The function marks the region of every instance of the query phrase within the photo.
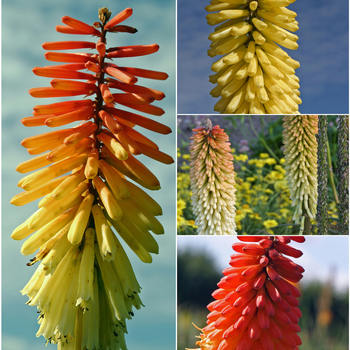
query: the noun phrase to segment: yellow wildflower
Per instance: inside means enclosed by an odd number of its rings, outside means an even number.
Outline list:
[[[282,158],[280,160],[280,164],[284,165],[283,164],[285,163],[286,159]]]
[[[249,182],[253,182],[257,179],[254,177],[247,177],[246,181],[247,180]]]
[[[186,154],[182,156],[183,160],[184,158],[185,160],[190,159],[190,155],[188,154]]]
[[[275,159],[273,158],[267,158],[265,161],[265,163],[269,165],[273,165],[277,163]]]
[[[261,159],[264,159],[269,158],[269,154],[265,153],[261,153],[260,156]]]
[[[263,226],[266,228],[270,228],[273,227],[278,226],[278,222],[275,220],[266,220],[263,222]]]
[[[236,155],[235,158],[236,161],[241,161],[246,162],[248,160],[248,156],[245,154],[239,154],[241,155]]]

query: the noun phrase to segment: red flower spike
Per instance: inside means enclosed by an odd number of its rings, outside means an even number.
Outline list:
[[[37,67],[33,69],[34,74],[38,76],[49,77],[49,78],[76,79],[92,80],[96,80],[96,78],[92,75],[88,73],[78,72],[75,70],[73,70],[65,68],[57,68],[57,66],[53,68],[51,67]],[[85,69],[85,64],[76,64],[83,67],[79,69]]]
[[[123,25],[118,25],[109,29],[109,32],[124,32],[133,34],[137,32],[137,29],[129,26]]]
[[[231,256],[230,267],[224,270],[224,277],[219,284],[220,288],[212,294],[216,301],[208,305],[208,310],[217,312],[208,315],[208,326],[202,329],[202,333],[197,344],[200,348],[207,350],[210,343],[210,350],[295,350],[301,343],[300,338],[296,333],[301,331],[298,324],[301,313],[298,307],[299,303],[296,298],[300,296],[300,292],[292,283],[299,281],[302,276],[303,268],[284,256],[284,254],[301,256],[301,251],[293,248],[288,245],[291,241],[298,242],[290,237],[278,237],[236,237],[243,243],[234,243],[231,248],[238,253]],[[213,316],[218,317],[214,322]]]
[[[117,47],[108,49],[107,52],[106,57],[108,58],[129,57],[134,57],[148,55],[157,52],[159,49],[159,45],[155,44],[150,44],[152,45],[141,45],[122,47]]]
[[[119,70],[123,71],[130,74],[134,76],[140,77],[157,80],[165,80],[168,78],[168,74],[167,73],[149,70],[142,69],[138,68],[124,67],[119,67]]]
[[[106,53],[106,46],[103,42],[99,42],[96,44],[96,48],[98,52],[100,57],[105,57]]]

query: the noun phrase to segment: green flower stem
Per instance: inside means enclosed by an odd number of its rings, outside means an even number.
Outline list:
[[[329,143],[327,137],[327,153],[329,169],[329,177],[331,186],[336,203],[339,204],[339,199],[335,183],[333,170],[332,165],[330,149]]]
[[[272,150],[267,144],[265,139],[259,135],[254,126],[252,122],[252,117],[249,117],[250,124],[251,128],[255,135],[263,144],[267,150],[270,154],[279,164],[280,160]]]

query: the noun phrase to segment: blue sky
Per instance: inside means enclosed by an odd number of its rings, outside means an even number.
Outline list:
[[[300,88],[302,103],[299,110],[303,114],[349,114],[349,55],[349,17],[348,0],[311,0],[305,1],[297,0],[287,8],[289,8],[298,14],[299,29],[296,33],[299,37],[299,48],[295,51],[288,50],[291,57],[299,61],[302,66],[296,70],[296,74],[300,79]],[[209,83],[208,76],[213,74],[210,69],[212,63],[220,57],[211,58],[206,54],[211,42],[206,38],[215,28],[206,24],[206,14],[205,7],[210,1],[194,0],[178,0],[178,114],[212,114],[214,105],[218,101],[209,95],[210,90],[216,85]]]
[[[307,236],[305,243],[290,242],[291,246],[302,251],[304,255],[298,259],[290,258],[296,263],[302,266],[305,270],[301,283],[309,283],[313,281],[317,281],[326,282],[331,280],[336,291],[341,292],[347,291],[349,287],[349,236]],[[235,253],[232,249],[232,244],[239,241],[236,237],[220,236],[216,237],[212,236],[200,236],[196,237],[190,236],[179,236],[177,242],[178,254],[188,249],[193,252],[205,251],[212,258],[214,263],[220,271],[229,266],[230,255]]]
[[[44,58],[44,51],[40,45],[44,42],[67,40],[74,40],[74,37],[56,33],[55,26],[61,24],[61,17],[67,15],[91,24],[98,20],[97,12],[99,7],[108,6],[113,16],[127,7],[132,7],[135,14],[124,23],[138,28],[138,34],[112,34],[106,38],[108,46],[117,46],[158,43],[161,49],[153,55],[129,59],[127,66],[163,71],[169,73],[169,79],[165,81],[153,81],[140,78],[139,83],[165,92],[167,97],[156,104],[167,112],[157,120],[171,127],[174,133],[168,135],[160,135],[150,132],[144,133],[158,144],[161,150],[175,157],[175,5],[173,1],[151,0],[145,2],[141,0],[129,0],[125,2],[118,2],[111,0],[100,1],[64,0],[37,1],[5,0],[2,4],[2,187],[2,350],[45,349],[45,339],[35,337],[38,328],[36,308],[25,305],[27,299],[19,293],[37,267],[26,267],[29,257],[23,257],[20,252],[21,242],[13,241],[10,237],[12,231],[36,210],[36,204],[16,207],[9,204],[10,199],[21,190],[15,185],[22,176],[15,171],[16,166],[30,157],[20,143],[23,138],[48,131],[46,127],[34,128],[26,128],[20,122],[21,118],[30,116],[34,105],[52,103],[53,100],[34,99],[27,92],[31,87],[48,86],[50,79],[37,77],[32,73],[32,68],[49,64]],[[160,247],[160,254],[155,256],[151,265],[143,264],[129,249],[128,253],[142,289],[141,298],[146,307],[135,312],[135,317],[128,325],[127,345],[130,350],[140,348],[147,350],[158,348],[161,343],[163,349],[174,349],[175,339],[175,167],[140,158],[159,178],[163,190],[151,194],[162,206],[164,215],[160,219],[166,231],[165,235],[156,237]],[[86,36],[77,40],[90,40]],[[57,346],[48,346],[49,350]]]

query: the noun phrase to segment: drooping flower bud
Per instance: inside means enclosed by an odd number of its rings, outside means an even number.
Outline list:
[[[190,153],[191,153],[190,174],[192,197],[192,203],[193,211],[197,218],[195,223],[198,227],[198,235],[231,235],[236,234],[235,230],[236,226],[235,221],[235,186],[233,160],[230,147],[229,139],[226,133],[217,125],[213,127],[210,120],[207,118],[207,126],[193,129],[194,133],[191,138]]]
[[[299,97],[299,80],[294,71],[300,66],[299,62],[291,58],[280,46],[294,50],[298,48],[298,36],[291,33],[299,29],[296,19],[297,13],[286,8],[294,1],[289,0],[269,1],[258,0],[254,1],[239,0],[235,1],[228,0],[213,3],[207,6],[206,10],[211,13],[206,16],[209,25],[218,25],[213,33],[208,36],[212,42],[207,54],[211,57],[223,55],[220,59],[212,64],[212,70],[217,73],[209,77],[210,82],[217,85],[211,92],[212,97],[221,97],[214,107],[215,111],[228,114],[296,114],[302,101]]]
[[[223,271],[224,276],[218,284],[219,289],[212,294],[215,300],[206,307],[210,312],[207,317],[207,326],[203,328],[197,344],[201,349],[210,350],[274,350],[279,349],[290,350],[297,349],[301,342],[297,333],[301,331],[298,324],[301,313],[298,307],[299,303],[297,299],[301,294],[295,285],[302,277],[304,270],[301,266],[296,264],[286,256],[297,258],[301,256],[302,252],[288,245],[292,240],[301,243],[305,241],[304,237],[295,236],[291,237],[285,236],[270,237],[258,236],[243,236],[237,238],[243,242],[233,244],[233,250],[238,253],[231,256],[230,266]]]
[[[283,134],[283,141],[285,145],[284,153],[286,160],[285,164],[286,176],[291,193],[292,205],[296,207],[293,218],[294,222],[303,224],[305,217],[314,220],[316,217],[317,191],[317,141],[315,136],[318,132],[318,116],[312,115],[305,115],[301,116],[285,116],[283,125],[284,129]]]

